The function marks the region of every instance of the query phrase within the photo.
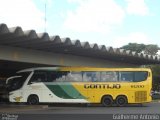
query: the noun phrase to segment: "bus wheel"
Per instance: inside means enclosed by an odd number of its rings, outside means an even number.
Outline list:
[[[105,96],[103,97],[101,102],[103,106],[108,107],[108,106],[112,106],[113,102],[113,98],[110,96]]]
[[[124,106],[128,103],[127,97],[125,96],[119,96],[117,97],[115,103],[116,101],[117,106],[121,106],[119,107]]]
[[[30,105],[35,105],[39,104],[39,99],[37,95],[30,95],[28,98],[27,103]]]

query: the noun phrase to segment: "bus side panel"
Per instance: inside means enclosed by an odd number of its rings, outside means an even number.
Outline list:
[[[127,97],[128,101],[128,103],[139,103],[150,102],[151,100],[150,92],[151,86],[148,81],[145,81],[141,82],[134,82],[136,83],[130,82],[122,82],[110,83],[112,82],[104,83],[100,82],[90,83],[92,82],[85,83],[81,83],[81,85],[77,85],[79,84],[78,82],[76,86],[75,84],[76,89],[77,89],[81,92],[86,96],[87,96],[87,100],[91,102],[92,103],[100,103],[103,96],[106,95],[111,95],[113,98],[113,100],[116,100],[116,97],[120,95],[125,95]],[[121,86],[119,87],[113,87],[114,85],[112,84],[118,84]],[[82,92],[85,91],[87,90],[87,92],[85,93]],[[82,87],[77,87],[80,86]],[[87,93],[88,91],[88,95]]]
[[[42,90],[43,92],[43,87],[42,83],[32,83],[34,84],[25,85],[27,86],[23,87],[23,94],[22,92],[23,96],[24,102],[27,102],[29,96],[32,95],[37,95],[39,99],[39,102],[41,102],[43,97]]]
[[[88,103],[87,99],[86,101],[86,96],[87,92],[84,92],[81,88],[82,85],[78,84],[77,83],[77,88],[78,86],[79,90],[74,87],[74,84],[73,84],[69,82],[63,83],[65,82],[56,82],[52,83],[48,83],[44,84],[45,86],[45,91],[43,97],[44,103],[46,100],[45,98],[47,97],[47,102],[62,103]]]

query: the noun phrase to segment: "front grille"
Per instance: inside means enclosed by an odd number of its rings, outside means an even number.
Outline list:
[[[136,91],[135,94],[135,102],[142,102],[147,101],[147,91]]]

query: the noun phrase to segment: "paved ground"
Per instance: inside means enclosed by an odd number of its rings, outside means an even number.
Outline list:
[[[6,114],[16,115],[19,114],[21,119],[23,114],[23,120],[32,119],[27,117],[33,117],[33,119],[36,119],[38,117],[39,120],[43,119],[47,119],[49,120],[53,117],[58,119],[63,119],[67,120],[76,119],[93,119],[98,119],[102,117],[102,119],[108,117],[112,120],[114,114],[158,114],[157,118],[160,120],[160,102],[156,101],[151,103],[145,104],[143,106],[135,105],[129,105],[125,107],[103,107],[99,105],[86,106],[84,105],[56,105],[39,105],[35,106],[19,105],[0,105],[0,113],[2,113],[2,116],[6,116]],[[110,114],[112,115],[107,116],[105,115]],[[79,117],[76,116],[78,115]]]
[[[143,104],[143,106],[137,105],[130,105],[123,107],[103,107],[100,105],[90,105],[88,106],[84,105],[80,105],[74,104],[76,105],[62,104],[64,105],[60,104],[61,105],[55,104],[54,106],[54,104],[47,106],[49,105],[38,105],[34,106],[22,105],[13,105],[15,104],[7,105],[0,105],[0,113],[18,113],[35,114],[125,114],[123,113],[130,114],[134,114],[143,113],[141,114],[152,113],[150,114],[156,113],[160,114],[160,102],[156,101],[158,102],[146,103],[148,104]]]

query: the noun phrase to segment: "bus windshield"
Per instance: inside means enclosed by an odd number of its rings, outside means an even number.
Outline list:
[[[21,88],[23,85],[25,81],[28,77],[30,73],[31,72],[24,72],[22,73],[18,73],[14,76],[11,77],[7,79],[6,84],[7,90],[10,91],[16,90]]]

